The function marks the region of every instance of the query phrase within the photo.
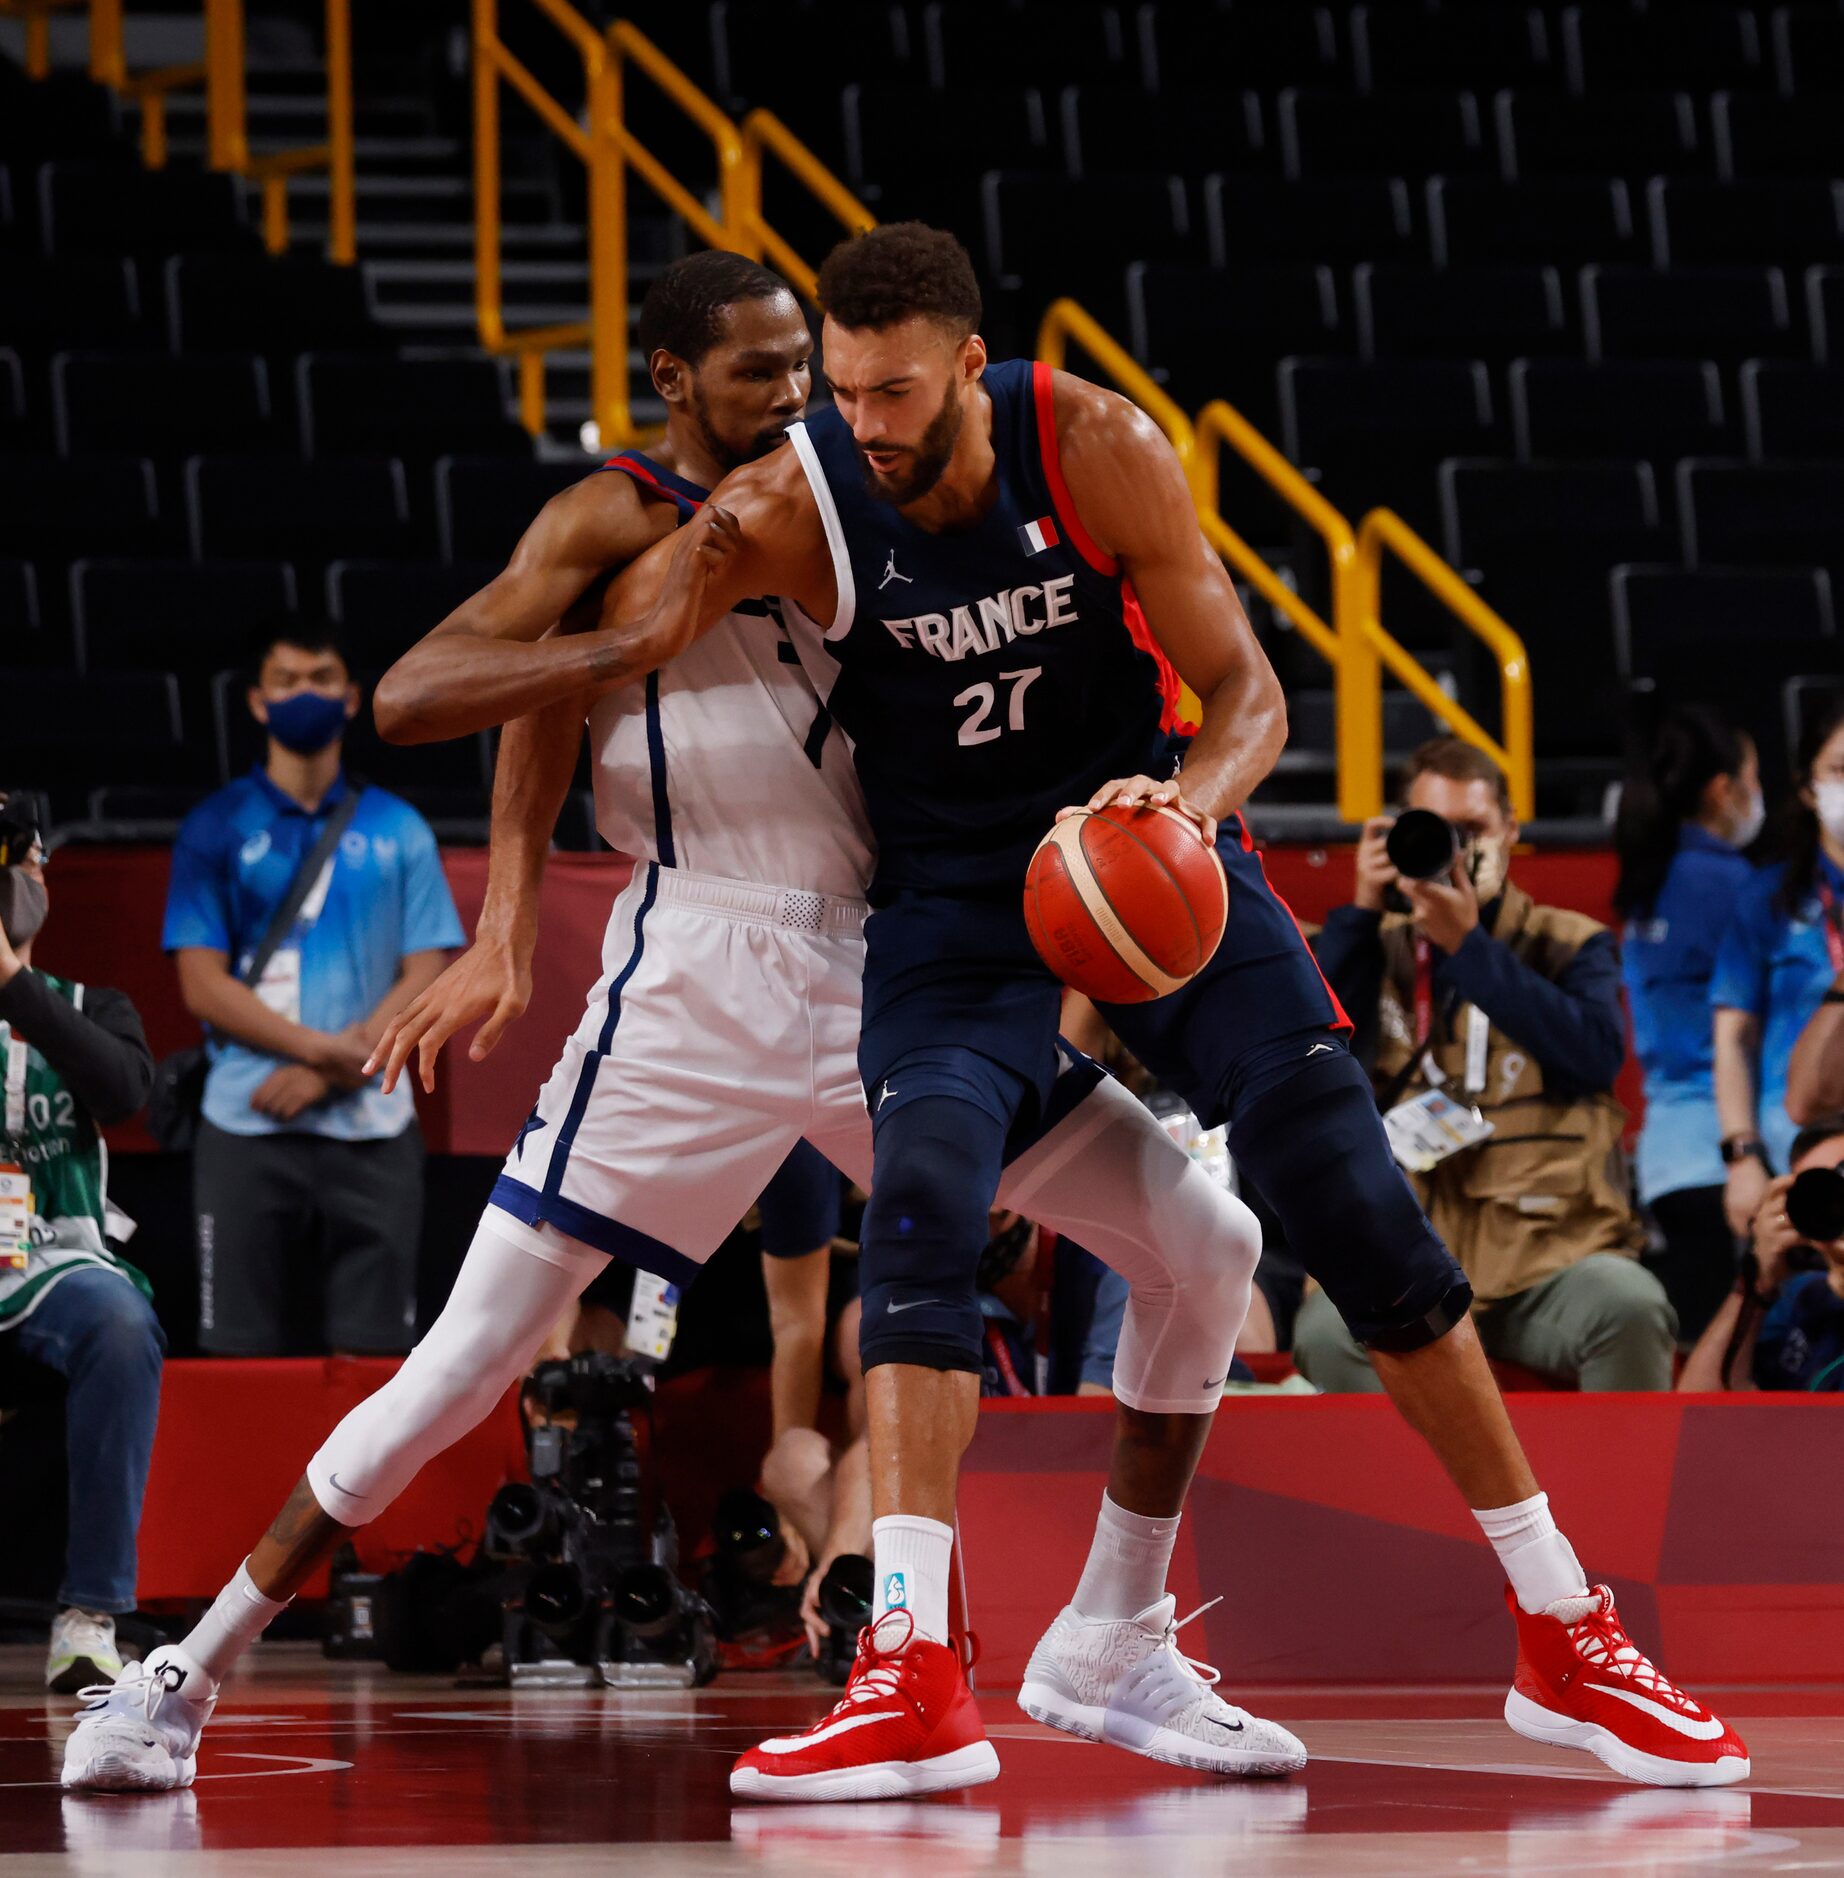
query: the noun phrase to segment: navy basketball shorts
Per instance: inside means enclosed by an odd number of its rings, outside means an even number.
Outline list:
[[[1104,1016],[1130,1051],[1210,1125],[1229,1124],[1232,1155],[1283,1223],[1289,1244],[1362,1341],[1385,1350],[1409,1350],[1443,1335],[1471,1303],[1464,1278],[1415,1200],[1389,1151],[1367,1078],[1346,1047],[1346,1022],[1287,906],[1274,893],[1238,819],[1229,820],[1216,844],[1229,878],[1229,924],[1212,962],[1178,993],[1145,1004],[1102,1006]],[[864,1017],[858,1057],[875,1123],[887,1109],[923,1096],[954,1095],[984,1108],[1016,1143],[1048,1109],[1055,1080],[1061,987],[1030,945],[1019,897],[982,902],[900,893],[867,921]]]

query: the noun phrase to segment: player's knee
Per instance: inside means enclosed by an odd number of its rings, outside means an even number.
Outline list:
[[[1403,1354],[1446,1335],[1470,1308],[1472,1292],[1458,1264],[1435,1233],[1392,1158],[1365,1075],[1352,1058],[1341,1054],[1308,1066],[1236,1119],[1231,1150],[1279,1216],[1289,1244],[1360,1342],[1378,1350]]]

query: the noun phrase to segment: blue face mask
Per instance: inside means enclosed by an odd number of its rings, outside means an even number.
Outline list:
[[[304,756],[318,753],[336,740],[342,733],[347,722],[344,696],[329,696],[313,690],[301,690],[282,700],[265,700],[268,731],[288,750]]]

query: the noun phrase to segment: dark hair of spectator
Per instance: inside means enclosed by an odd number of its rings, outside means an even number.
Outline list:
[[[1844,687],[1834,693],[1807,723],[1797,745],[1793,792],[1783,809],[1776,847],[1786,869],[1775,901],[1787,916],[1795,919],[1816,885],[1820,837],[1817,812],[1799,799],[1799,792],[1809,786],[1820,751],[1844,725]]]
[[[982,314],[982,297],[967,250],[952,234],[914,221],[889,223],[837,244],[826,258],[818,275],[817,297],[826,315],[850,330],[879,330],[917,315],[936,319],[962,340],[977,330]]]
[[[1788,1165],[1794,1165],[1807,1154],[1826,1142],[1844,1134],[1844,1112],[1833,1112],[1817,1118],[1798,1132],[1791,1146]]]
[[[1507,777],[1502,769],[1485,751],[1459,737],[1442,737],[1425,742],[1411,754],[1402,771],[1401,790],[1404,795],[1417,777],[1428,773],[1459,782],[1484,781],[1493,787],[1501,811],[1508,820],[1513,816],[1513,810]]]
[[[721,338],[724,311],[737,302],[765,299],[791,292],[785,280],[756,262],[725,250],[706,250],[673,262],[657,277],[644,298],[637,324],[637,340],[643,360],[663,349],[695,367]]]
[[[351,662],[338,630],[325,622],[282,618],[265,625],[251,638],[247,674],[249,684],[260,685],[262,669],[273,651],[282,646],[310,653],[330,651],[339,657],[350,673]]]
[[[1651,913],[1677,849],[1682,824],[1698,814],[1704,789],[1716,776],[1737,776],[1746,762],[1747,742],[1717,711],[1695,704],[1673,707],[1659,724],[1643,764],[1627,775],[1614,836],[1621,869],[1613,900],[1623,917],[1643,917]]]

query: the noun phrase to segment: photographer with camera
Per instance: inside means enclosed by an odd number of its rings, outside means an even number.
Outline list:
[[[1791,1172],[1768,1183],[1752,1226],[1751,1247],[1735,1286],[1689,1357],[1677,1387],[1684,1392],[1747,1390],[1844,1392],[1844,1114],[1832,1114],[1802,1129],[1791,1147]]]
[[[1611,1092],[1625,1053],[1618,950],[1608,929],[1575,912],[1537,905],[1507,877],[1518,829],[1503,772],[1486,754],[1454,737],[1423,744],[1406,768],[1404,814],[1369,821],[1358,850],[1356,899],[1331,913],[1316,946],[1322,970],[1354,1020],[1396,1157],[1475,1290],[1475,1323],[1487,1353],[1590,1390],[1670,1388],[1677,1321],[1662,1286],[1635,1258],[1639,1242],[1620,1144],[1625,1116]],[[1294,1332],[1297,1365],[1322,1390],[1377,1390],[1371,1363],[1322,1291],[1304,1302]]]
[[[69,1502],[66,1566],[46,1669],[46,1686],[66,1694],[120,1674],[113,1618],[136,1608],[137,1531],[157,1416],[165,1340],[150,1304],[148,1282],[108,1244],[107,1157],[97,1126],[127,1120],[147,1102],[154,1066],[138,1015],[125,993],[78,984],[34,968],[32,949],[49,911],[43,846],[30,798],[0,795],[0,1056],[5,1090],[0,1139],[0,1364],[15,1355],[63,1374]]]

